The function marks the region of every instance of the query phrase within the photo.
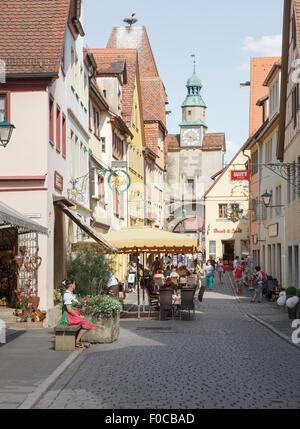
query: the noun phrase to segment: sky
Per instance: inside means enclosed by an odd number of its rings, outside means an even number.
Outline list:
[[[126,25],[122,20],[135,12],[138,19],[137,25],[145,25],[158,70],[167,91],[169,102],[167,109],[173,112],[167,116],[167,126],[169,134],[176,134],[180,132],[178,124],[181,120],[181,105],[186,95],[186,82],[193,72],[193,63],[192,54],[196,55],[196,73],[203,82],[202,96],[207,106],[207,118],[208,132],[225,132],[227,147],[226,162],[230,161],[234,155],[247,139],[249,134],[249,87],[240,87],[240,82],[250,81],[250,58],[264,56],[280,56],[283,13],[283,0],[253,0],[249,2],[238,0],[185,0],[116,0],[112,2],[97,0],[83,0],[83,24],[85,32],[85,46],[92,48],[105,48],[113,27]]]

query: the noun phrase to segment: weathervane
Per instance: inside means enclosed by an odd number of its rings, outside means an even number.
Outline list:
[[[126,18],[122,21],[128,23],[131,28],[132,24],[136,23],[139,20],[135,18],[134,17],[136,13],[132,13],[131,18]]]
[[[196,66],[195,54],[191,54],[191,56],[193,59],[193,72],[195,75],[195,64]]]

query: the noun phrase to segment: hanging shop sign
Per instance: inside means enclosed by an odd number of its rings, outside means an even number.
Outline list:
[[[115,170],[113,170],[110,174],[108,178],[108,182],[109,186],[113,192],[115,192],[119,194],[124,192],[127,191],[131,184],[131,180],[129,175],[126,171],[119,169]]]
[[[231,171],[231,180],[250,180],[250,170],[233,170],[235,171]]]
[[[63,178],[56,170],[54,173],[54,185],[55,189],[60,190],[58,191],[63,191]]]

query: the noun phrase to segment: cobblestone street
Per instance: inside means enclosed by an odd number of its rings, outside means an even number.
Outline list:
[[[297,348],[289,344],[247,316],[250,311],[255,312],[255,307],[266,304],[250,304],[249,298],[235,299],[231,282],[228,278],[225,285],[215,284],[212,291],[207,291],[194,321],[178,320],[153,321],[149,320],[122,320],[119,341],[113,344],[94,346],[87,350],[51,388],[35,408],[106,408],[110,409],[143,408],[190,409],[197,408],[251,408],[255,409],[300,408],[299,374],[300,352]]]

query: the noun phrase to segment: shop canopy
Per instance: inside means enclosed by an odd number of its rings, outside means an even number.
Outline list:
[[[105,239],[111,243],[117,250],[117,253],[127,254],[132,253],[193,253],[197,251],[197,238],[190,237],[183,234],[179,234],[165,231],[149,227],[130,227],[125,229],[110,232],[105,235]],[[93,248],[95,252],[101,251],[92,240],[86,240],[73,244],[73,250],[77,250],[81,248],[88,247]]]
[[[18,234],[23,234],[33,232],[44,234],[48,235],[48,230],[44,227],[33,221],[31,219],[12,208],[8,206],[4,203],[0,201],[0,229],[9,228],[15,228],[18,230]]]
[[[117,249],[105,238],[101,235],[94,229],[88,225],[84,223],[80,217],[73,211],[62,204],[56,201],[55,206],[61,210],[80,228],[91,238],[83,241],[91,241],[91,246],[95,245],[99,252],[100,253],[109,253],[116,252]],[[76,243],[75,242],[72,246],[72,250],[77,250],[73,248]]]

